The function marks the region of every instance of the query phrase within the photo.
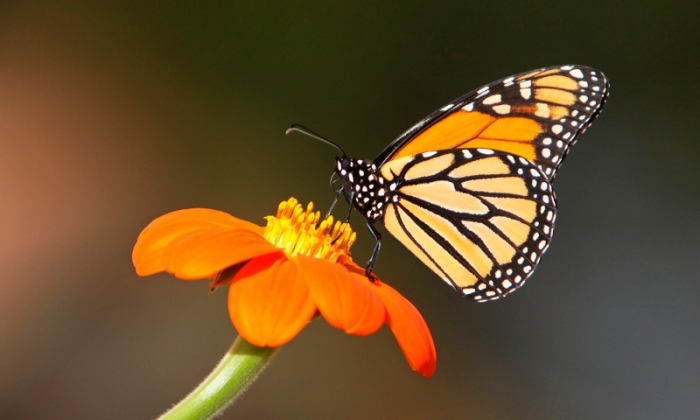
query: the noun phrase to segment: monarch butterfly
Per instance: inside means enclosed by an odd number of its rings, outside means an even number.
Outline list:
[[[464,297],[476,301],[486,301],[501,298],[520,287],[533,272],[551,241],[557,206],[551,183],[570,148],[601,111],[609,92],[609,84],[601,71],[585,66],[568,65],[543,68],[501,79],[462,96],[426,117],[389,144],[373,161],[349,158],[339,146],[299,125],[294,125],[286,132],[299,131],[335,146],[343,154],[336,159],[335,171],[343,183],[337,194],[343,193],[347,201],[364,216],[377,243],[366,269],[369,278],[381,246],[381,235],[373,224],[378,221],[427,266]]]

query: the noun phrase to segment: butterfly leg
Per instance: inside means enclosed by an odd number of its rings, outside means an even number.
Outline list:
[[[351,204],[350,204],[346,218],[345,223],[342,227],[341,230],[336,237],[331,243],[334,244],[337,240],[341,238],[344,232],[346,227],[349,225],[351,213],[352,213],[353,207],[352,203],[354,198],[355,194],[353,191],[349,199],[348,199]],[[335,206],[335,202],[334,200],[334,204]]]
[[[342,191],[338,191],[335,197],[335,198],[332,203],[324,218],[324,220],[328,218],[331,215],[334,208],[338,201],[340,195]]]
[[[370,259],[367,264],[366,269],[366,276],[372,281],[377,280],[377,277],[373,275],[373,268],[379,253],[381,246],[381,239],[382,235],[380,233],[372,223],[368,221],[367,226],[370,231],[376,242],[375,246]]]

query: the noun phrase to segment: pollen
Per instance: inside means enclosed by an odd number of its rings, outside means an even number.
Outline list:
[[[263,237],[269,242],[282,249],[290,259],[300,255],[323,259],[332,262],[337,262],[342,255],[350,257],[350,248],[356,239],[356,234],[347,222],[334,221],[332,215],[321,221],[321,215],[319,211],[313,212],[313,203],[309,203],[305,210],[295,197],[280,203],[277,212],[276,216],[266,216],[267,226]]]

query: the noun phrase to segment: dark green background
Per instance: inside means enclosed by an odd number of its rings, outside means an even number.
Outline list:
[[[181,282],[166,274],[143,279],[134,274],[129,255],[138,232],[154,217],[182,207],[212,207],[259,223],[290,195],[325,209],[333,197],[327,183],[333,169],[334,150],[304,137],[283,135],[292,122],[302,123],[338,142],[353,156],[370,158],[416,121],[451,100],[492,80],[543,66],[572,63],[598,67],[611,79],[611,96],[601,116],[573,150],[555,183],[560,209],[553,244],[526,287],[502,301],[480,304],[462,300],[395,240],[387,238],[376,272],[416,304],[431,328],[439,355],[436,376],[426,380],[410,370],[388,329],[367,338],[351,337],[317,320],[283,349],[265,374],[223,419],[687,419],[700,417],[700,148],[698,118],[700,107],[700,5],[697,1],[461,2],[207,2],[3,2],[0,11],[0,295],[0,418],[131,419],[154,417],[181,398],[208,373],[236,336],[227,315],[225,289],[209,296],[206,282]],[[360,263],[368,258],[373,242],[357,216],[352,220],[361,234],[353,254]]]

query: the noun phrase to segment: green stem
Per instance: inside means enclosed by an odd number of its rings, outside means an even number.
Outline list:
[[[239,336],[223,358],[215,368],[201,384],[185,398],[161,416],[159,420],[192,419],[210,419],[216,416],[236,400],[256,378],[269,363],[280,348],[259,347],[252,345],[243,338]]]

